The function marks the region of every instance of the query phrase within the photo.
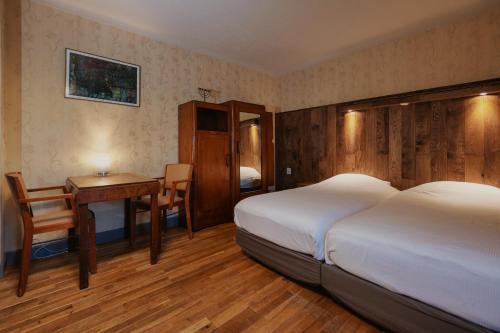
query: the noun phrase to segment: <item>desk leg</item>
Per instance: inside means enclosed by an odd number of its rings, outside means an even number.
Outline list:
[[[125,236],[130,239],[130,231],[131,233],[130,226],[130,210],[131,200],[130,198],[126,198],[124,202],[124,209],[125,227],[124,225],[125,232]]]
[[[158,261],[158,256],[160,244],[159,239],[159,222],[158,197],[157,193],[151,195],[151,233],[150,256],[150,260],[151,264],[156,264]]]
[[[128,237],[130,246],[133,247],[135,246],[136,232],[136,212],[133,208],[132,198],[128,198],[126,199],[125,200],[125,224],[126,236]]]
[[[89,223],[88,219],[89,219],[88,204],[83,204],[78,206],[79,222],[79,227],[80,267],[80,289],[86,289],[89,285],[89,238]]]

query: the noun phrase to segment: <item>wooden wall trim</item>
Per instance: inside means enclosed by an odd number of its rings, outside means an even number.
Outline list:
[[[500,90],[500,79],[462,85],[460,91],[447,88],[441,93],[432,88],[432,94],[408,105],[393,104],[387,105],[376,100],[355,104],[363,107],[351,112],[346,111],[346,103],[276,114],[276,137],[277,185],[279,189],[294,187],[298,182],[316,182],[344,172],[360,172],[391,181],[394,186],[403,189],[427,182],[442,180],[466,181],[500,186],[500,93],[491,93]],[[486,96],[478,96],[484,87],[491,87]],[[286,175],[286,167],[292,168],[292,175]]]

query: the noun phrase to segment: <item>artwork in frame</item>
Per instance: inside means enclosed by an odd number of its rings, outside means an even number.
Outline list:
[[[66,78],[65,97],[86,100],[111,103],[139,107],[140,105],[140,66],[112,59],[69,49],[66,49]]]

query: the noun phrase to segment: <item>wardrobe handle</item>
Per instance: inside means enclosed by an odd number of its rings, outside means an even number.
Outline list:
[[[230,154],[226,154],[225,158],[226,166],[229,167],[230,165],[230,159],[231,155]]]

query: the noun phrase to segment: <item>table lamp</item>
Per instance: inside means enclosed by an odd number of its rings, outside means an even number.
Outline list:
[[[102,176],[100,177],[106,176],[109,174],[111,162],[111,158],[110,154],[105,153],[101,153],[96,155],[95,160],[96,172],[97,176]]]

